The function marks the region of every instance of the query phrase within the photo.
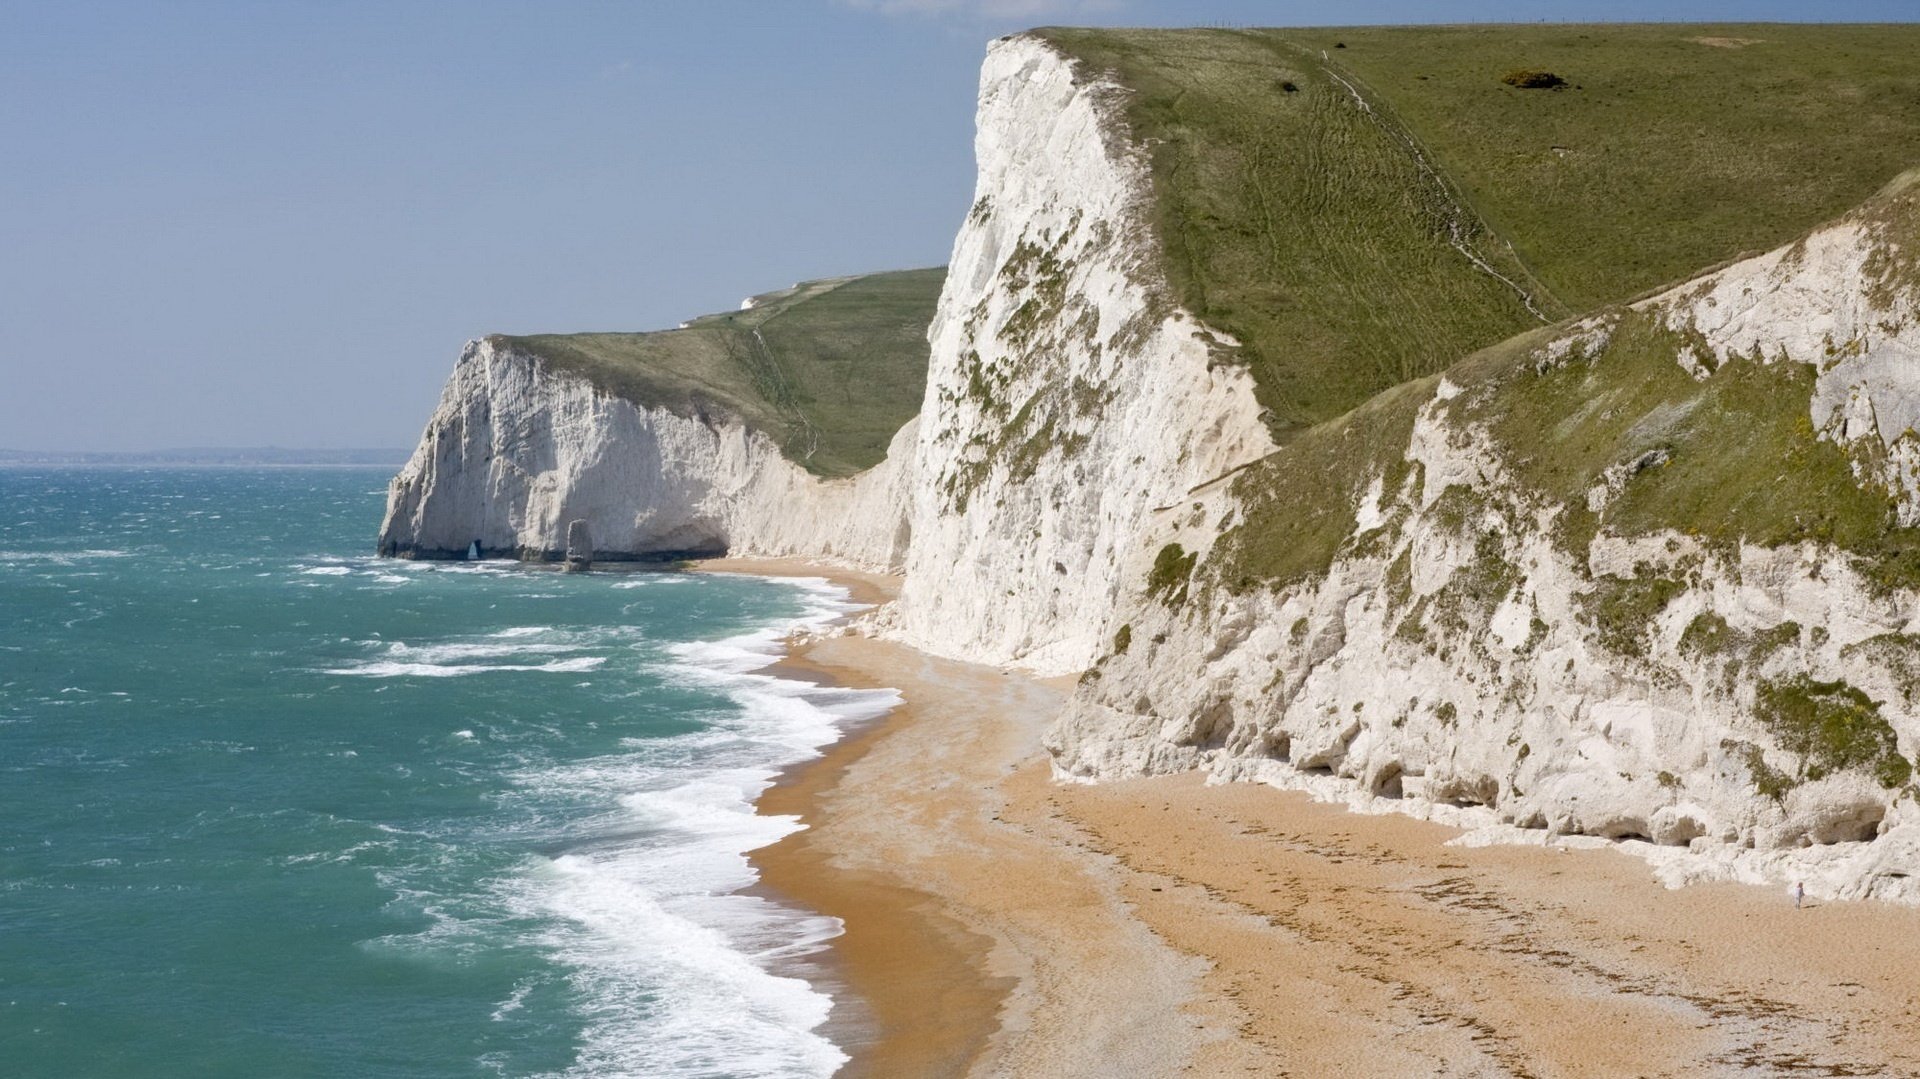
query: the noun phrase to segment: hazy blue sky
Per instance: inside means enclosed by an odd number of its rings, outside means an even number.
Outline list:
[[[399,446],[412,444],[462,341],[485,333],[659,328],[805,277],[942,263],[972,195],[971,116],[978,60],[991,37],[1038,23],[1283,25],[1538,19],[1788,19],[1814,11],[1806,2],[1378,2],[1302,3],[998,0],[687,2],[96,3],[0,1],[0,448],[139,449],[190,445]],[[1912,19],[1915,0],[1828,0],[1817,8],[1826,19]]]

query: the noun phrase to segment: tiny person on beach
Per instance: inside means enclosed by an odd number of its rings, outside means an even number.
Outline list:
[[[1805,896],[1805,891],[1804,882],[1796,882],[1793,894],[1795,907],[1797,909],[1801,909]]]

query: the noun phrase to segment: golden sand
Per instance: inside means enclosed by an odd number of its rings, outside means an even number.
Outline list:
[[[763,811],[798,814],[809,828],[754,855],[770,890],[846,922],[834,956],[847,988],[866,1008],[848,1075],[1382,1075],[1683,1076],[1722,1074],[1920,1075],[1920,911],[1870,903],[1812,903],[1797,911],[1783,890],[1720,885],[1666,891],[1639,861],[1615,852],[1522,847],[1450,848],[1454,829],[1397,816],[1363,816],[1261,786],[1207,786],[1191,775],[1087,786],[1053,783],[1037,739],[1068,687],[928,657],[896,645],[849,635],[811,642],[789,663],[791,672],[850,685],[900,688],[909,704],[790,775],[762,799]],[[840,576],[822,568],[753,562],[746,572]],[[887,596],[887,578],[864,578],[869,602]]]

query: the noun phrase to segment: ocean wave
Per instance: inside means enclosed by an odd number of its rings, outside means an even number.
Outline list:
[[[550,897],[554,911],[578,926],[587,937],[564,949],[602,1000],[615,1001],[663,984],[652,1021],[642,1026],[620,1019],[621,1008],[588,1025],[577,1075],[633,1070],[645,1074],[685,1074],[703,1061],[726,1060],[726,1071],[744,1074],[830,1075],[848,1058],[817,1031],[831,1010],[830,998],[806,982],[773,969],[816,952],[841,931],[838,921],[740,893],[758,879],[746,855],[799,829],[796,820],[757,815],[753,804],[781,768],[817,754],[850,723],[882,714],[900,702],[896,691],[823,687],[766,673],[793,631],[819,627],[860,607],[825,579],[780,582],[803,592],[801,617],[721,640],[672,645],[659,672],[671,681],[695,682],[730,699],[736,710],[705,731],[683,737],[700,743],[695,775],[678,768],[671,783],[643,785],[620,794],[619,805],[648,839],[557,861],[560,884]],[[641,947],[606,952],[605,937],[630,933]],[[585,773],[572,781],[607,781],[612,775]]]
[[[577,971],[574,980],[589,1001],[579,1054],[567,1076],[715,1074],[829,1076],[848,1060],[847,1055],[817,1031],[831,1011],[831,1000],[801,978],[772,973],[764,963],[769,951],[817,948],[841,930],[837,920],[785,910],[757,897],[738,895],[657,895],[663,868],[648,853],[555,858],[539,889],[541,907],[562,920],[547,942],[557,956]],[[751,870],[743,866],[739,887],[751,883]]]
[[[402,677],[454,677],[480,673],[504,671],[562,673],[595,670],[607,661],[605,656],[589,656],[554,661],[542,664],[442,664],[423,662],[380,661],[352,667],[322,669],[320,673],[375,678]]]
[[[609,657],[603,654],[580,654],[631,641],[636,632],[621,626],[589,630],[566,630],[543,626],[523,626],[497,631],[475,638],[425,643],[372,639],[355,642],[362,647],[378,650],[378,655],[358,664],[324,669],[323,673],[357,675],[367,677],[447,677],[489,671],[581,672],[598,669]]]
[[[832,1002],[794,969],[774,970],[777,963],[802,962],[840,932],[839,921],[740,893],[758,879],[746,853],[776,841],[800,827],[792,818],[757,816],[752,803],[774,774],[763,748],[755,765],[701,771],[695,756],[693,776],[626,753],[529,771],[516,778],[542,802],[577,799],[590,792],[613,798],[619,812],[601,816],[563,852],[531,861],[515,876],[499,882],[498,894],[509,920],[545,923],[540,944],[567,968],[584,1001],[580,1055],[564,1075],[580,1079],[615,1074],[828,1076],[848,1058],[820,1032]]]
[[[300,576],[337,577],[356,577],[383,584],[410,584],[415,578],[407,573],[400,571],[411,568],[388,560],[366,558],[343,561],[327,561],[316,564],[295,564],[295,574]]]
[[[49,562],[61,565],[69,565],[82,560],[120,558],[133,557],[134,552],[117,549],[84,549],[73,551],[28,551],[0,550],[0,563],[11,562]]]
[[[443,663],[450,660],[481,658],[495,658],[520,655],[535,655],[554,654],[581,651],[581,645],[547,642],[501,643],[454,643],[413,646],[399,641],[388,645],[388,655],[395,657],[406,657],[410,662]]]
[[[523,877],[512,893],[521,910],[556,919],[548,944],[576,973],[590,1000],[579,1058],[566,1075],[679,1074],[831,1075],[849,1058],[819,1031],[831,1009],[831,998],[807,981],[805,961],[841,931],[837,920],[742,893],[758,879],[747,855],[802,827],[791,818],[758,815],[754,803],[781,768],[815,755],[854,721],[886,712],[900,700],[892,690],[852,690],[818,686],[765,673],[793,631],[821,626],[855,608],[837,588],[823,580],[801,582],[802,615],[722,640],[671,645],[654,672],[670,683],[693,684],[728,699],[732,708],[708,717],[706,729],[633,747],[628,753],[528,772],[518,782],[546,799],[596,793],[619,806],[549,864]]]

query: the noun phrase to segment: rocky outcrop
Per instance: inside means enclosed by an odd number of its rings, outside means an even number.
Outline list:
[[[882,570],[902,566],[906,544],[904,476],[889,462],[851,479],[815,478],[785,458],[770,438],[723,414],[688,415],[625,401],[493,337],[471,343],[464,352],[411,459],[392,483],[378,550],[391,557],[460,558],[476,541],[483,556],[551,560],[566,558],[568,522],[583,520],[594,541],[593,561],[668,559],[728,552],[827,558]],[[911,444],[913,423],[898,438]]]
[[[575,519],[568,524],[565,557],[566,567],[569,571],[584,571],[591,568],[594,550],[590,523],[584,519]]]

